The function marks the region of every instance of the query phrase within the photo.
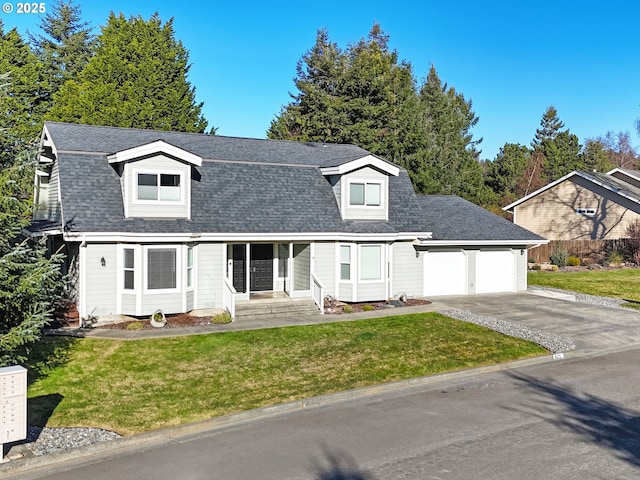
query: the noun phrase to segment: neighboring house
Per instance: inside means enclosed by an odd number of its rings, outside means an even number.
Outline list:
[[[46,235],[53,250],[63,247],[68,254],[67,267],[72,279],[72,293],[81,317],[116,315],[148,316],[158,308],[169,314],[201,309],[227,309],[233,314],[237,300],[250,301],[258,292],[276,292],[282,296],[312,298],[322,312],[327,295],[348,303],[383,300],[404,295],[412,297],[526,290],[527,246],[546,244],[546,240],[457,197],[420,197],[415,194],[406,171],[356,146],[249,139],[170,132],[80,125],[48,122],[44,125],[36,184],[36,215],[29,231],[33,236]]]
[[[625,238],[628,225],[640,218],[640,172],[617,168],[606,173],[574,171],[507,206],[503,210],[512,211],[514,223],[551,240],[605,240]]]

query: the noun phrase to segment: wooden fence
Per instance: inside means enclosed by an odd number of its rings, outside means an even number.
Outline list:
[[[551,241],[547,244],[528,250],[528,259],[536,263],[546,263],[550,261],[550,255],[557,249],[563,249],[568,255],[577,257],[581,259],[588,259],[593,263],[601,263],[606,259],[608,254],[613,251],[620,251],[627,259],[630,251],[629,239],[614,239],[610,240],[562,240]]]

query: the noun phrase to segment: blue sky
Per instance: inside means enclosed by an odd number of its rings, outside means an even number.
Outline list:
[[[640,144],[634,123],[640,116],[640,44],[637,33],[640,3],[628,1],[457,1],[354,1],[292,2],[216,1],[76,0],[85,18],[96,30],[105,23],[110,11],[149,18],[156,10],[164,21],[173,17],[176,36],[190,52],[191,69],[189,79],[196,88],[197,101],[204,102],[203,114],[220,135],[264,138],[271,121],[293,92],[296,62],[313,45],[318,28],[327,28],[331,39],[343,47],[366,36],[374,22],[379,22],[400,58],[411,62],[417,81],[422,81],[433,63],[441,79],[471,100],[479,121],[473,132],[475,139],[483,138],[481,159],[493,159],[505,142],[529,145],[547,107],[554,104],[562,121],[581,141],[613,131],[630,132],[633,145]],[[0,2],[14,7],[12,13],[0,13],[6,31],[16,26],[20,32],[39,33],[40,14],[17,14],[18,1]],[[44,8],[50,8],[54,0],[44,0]]]

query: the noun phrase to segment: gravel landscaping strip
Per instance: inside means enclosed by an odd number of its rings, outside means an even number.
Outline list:
[[[114,440],[122,436],[111,431],[93,428],[53,428],[29,426],[28,431],[28,435],[23,446],[35,456],[40,456],[50,454],[59,451],[68,450],[106,441]]]
[[[577,349],[574,341],[570,338],[557,335],[553,333],[536,330],[514,323],[498,319],[484,315],[456,309],[449,309],[439,312],[450,317],[482,326],[506,335],[527,340],[533,342],[554,353],[568,352]]]
[[[625,309],[627,308],[620,305],[626,302],[625,300],[616,298],[597,296],[559,289],[548,287],[528,287],[532,290],[544,290],[566,294],[573,295],[575,296],[577,302],[585,303],[610,308],[616,308]]]

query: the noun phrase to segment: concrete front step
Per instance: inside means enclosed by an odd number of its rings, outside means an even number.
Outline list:
[[[258,301],[238,302],[236,305],[235,320],[243,320],[264,318],[272,316],[285,317],[304,315],[312,315],[320,313],[318,308],[312,300],[306,299],[292,299],[282,300],[281,299],[268,301],[262,300]]]

